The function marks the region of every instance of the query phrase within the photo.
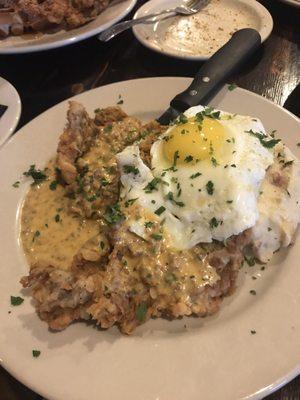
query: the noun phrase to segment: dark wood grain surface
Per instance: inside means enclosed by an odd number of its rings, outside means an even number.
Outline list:
[[[113,82],[135,78],[157,76],[193,76],[199,68],[200,63],[181,61],[156,54],[142,47],[135,39],[132,33],[128,31],[117,38],[106,44],[102,44],[95,38],[67,47],[46,52],[14,56],[0,56],[0,75],[10,81],[17,89],[21,97],[23,108],[19,128],[39,114],[53,105],[73,95],[92,88]],[[300,99],[299,89],[300,77],[300,14],[299,10],[280,3],[276,0],[266,0],[261,1],[269,10],[272,14],[274,19],[274,29],[272,35],[248,65],[236,76],[232,80],[242,87],[262,95],[280,105],[286,105],[290,110],[299,115]],[[0,367],[0,400],[41,400],[40,396],[31,391],[18,382]],[[270,400],[300,400],[300,376],[266,399]],[[139,6],[145,1],[138,1]]]

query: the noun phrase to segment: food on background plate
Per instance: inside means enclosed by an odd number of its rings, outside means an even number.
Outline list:
[[[200,106],[189,109],[167,128],[153,121],[145,125],[136,118],[128,116],[118,106],[95,110],[95,117],[91,118],[80,103],[70,102],[67,126],[60,138],[55,159],[51,160],[45,170],[38,170],[33,164],[25,174],[33,178],[33,184],[25,199],[21,220],[21,239],[30,267],[29,275],[21,279],[23,286],[30,288],[39,315],[53,330],[62,330],[75,320],[92,320],[105,329],[116,324],[122,332],[128,334],[151,317],[176,318],[189,315],[206,316],[217,312],[224,297],[234,292],[238,273],[245,259],[251,264],[255,258],[266,263],[280,247],[289,245],[300,219],[299,206],[300,195],[298,185],[300,174],[299,161],[280,140],[266,133],[261,122],[254,117],[242,116]]]
[[[40,1],[36,0],[4,0],[0,6],[0,36],[5,37],[9,35],[20,35],[29,32],[42,32],[60,29],[72,29],[80,26],[94,19],[103,11],[108,7],[110,0],[44,0]]]

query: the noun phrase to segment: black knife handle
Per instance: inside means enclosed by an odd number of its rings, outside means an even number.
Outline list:
[[[176,96],[171,102],[171,106],[182,112],[189,108],[200,104],[205,105],[220,87],[225,83],[228,78],[244,64],[261,45],[261,35],[254,29],[247,28],[238,31],[233,34],[230,40],[213,55],[202,67],[197,74],[189,87],[184,91]]]

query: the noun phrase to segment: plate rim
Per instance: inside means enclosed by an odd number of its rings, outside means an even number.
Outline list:
[[[151,50],[155,52],[169,57],[176,58],[183,60],[196,61],[203,61],[208,60],[211,56],[202,56],[186,54],[178,52],[177,53],[166,50],[161,50],[157,47],[151,44],[139,31],[139,26],[137,25],[132,28],[132,30],[136,38],[142,45]],[[247,0],[248,4],[250,2],[253,7],[257,10],[260,10],[260,15],[264,14],[267,19],[269,23],[266,33],[262,36],[262,43],[264,43],[269,37],[273,31],[274,23],[272,16],[268,9],[256,0]],[[133,19],[137,18],[144,15],[144,11],[148,9],[151,3],[158,3],[160,0],[150,0],[142,5],[141,5],[135,13]],[[245,2],[245,0],[233,0],[239,2]]]
[[[280,2],[288,5],[293,6],[297,8],[300,8],[300,2],[299,2],[295,0],[279,0]]]
[[[71,45],[95,36],[111,26],[118,22],[131,12],[135,6],[138,0],[126,0],[128,3],[127,7],[119,14],[106,23],[94,28],[90,29],[85,32],[80,33],[76,35],[76,33],[72,36],[68,38],[56,40],[52,41],[53,42],[39,44],[38,41],[34,44],[18,46],[1,47],[1,40],[0,43],[0,54],[18,54],[31,53],[45,51]],[[77,28],[69,30],[74,32]],[[99,14],[93,21],[98,17],[102,14]],[[90,21],[85,25],[89,26],[88,25],[91,21]],[[118,2],[114,5],[117,6]]]
[[[300,362],[299,365],[296,367],[283,377],[268,386],[257,392],[245,397],[245,399],[260,399],[264,396],[269,394],[281,387],[300,373]],[[6,148],[7,145],[18,139],[17,133],[22,133],[22,130],[33,122],[33,121],[54,108],[59,107],[71,99],[75,100],[80,97],[87,92],[77,95],[62,101],[53,106],[36,117],[25,125],[11,138],[3,148]],[[49,400],[52,399],[57,399],[57,397],[49,397],[49,393],[40,390],[36,390],[34,385],[25,379],[17,377],[9,366],[7,366],[5,360],[0,360],[0,365],[2,366],[10,373],[14,376],[21,382],[43,396],[47,396]],[[136,79],[131,79],[127,80],[113,83],[93,89],[88,92],[92,92],[103,89],[102,88],[124,83],[131,84],[136,81]],[[293,114],[279,105],[274,103],[264,97],[263,100],[268,102],[287,113],[300,125],[300,120]],[[156,79],[168,79],[174,80],[178,79],[185,80],[193,79],[188,77],[155,77],[153,78],[142,78],[137,80],[145,81]],[[262,96],[242,88],[236,89],[256,97],[262,98]],[[1,155],[2,148],[0,151],[0,157]]]

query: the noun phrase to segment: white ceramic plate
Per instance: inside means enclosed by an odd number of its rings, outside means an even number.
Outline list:
[[[296,7],[300,8],[300,0],[279,0],[282,2]]]
[[[6,106],[7,108],[0,118],[0,147],[5,141],[14,131],[18,123],[21,113],[21,103],[20,98],[16,90],[9,82],[4,79],[0,77],[0,104]]]
[[[66,100],[36,118],[15,135],[0,151],[0,222],[0,246],[1,258],[0,281],[0,353],[1,365],[23,383],[50,400],[156,400],[216,400],[259,399],[276,389],[300,372],[300,323],[299,314],[300,300],[299,241],[286,252],[281,252],[265,271],[260,271],[260,266],[246,267],[241,271],[238,289],[234,295],[225,300],[218,315],[207,318],[187,318],[170,322],[162,319],[152,320],[138,328],[131,337],[121,335],[116,328],[101,331],[77,322],[61,333],[50,333],[45,323],[39,320],[29,297],[21,292],[25,300],[21,306],[15,307],[10,306],[10,295],[20,295],[19,278],[29,271],[18,238],[20,208],[29,184],[22,184],[18,190],[11,186],[33,162],[41,168],[55,152],[58,138],[64,126],[67,104]],[[124,100],[124,110],[146,121],[159,116],[168,106],[170,99],[189,85],[190,78],[172,78],[142,79],[122,82],[102,87],[75,97],[91,112],[96,108],[116,104],[120,93]],[[212,105],[231,112],[251,115],[261,118],[267,130],[277,129],[278,133],[299,158],[300,148],[296,145],[300,140],[300,125],[297,118],[285,110],[261,97],[240,88],[230,92],[226,87],[212,100]],[[40,358],[33,358],[31,354],[33,348],[41,351]],[[257,291],[256,297],[248,293],[252,289]],[[250,330],[256,330],[257,334],[251,335]],[[250,279],[255,274],[258,280]]]
[[[167,55],[183,59],[194,60],[206,60],[231,37],[229,34],[235,28],[236,24],[233,20],[247,17],[247,21],[241,22],[239,28],[248,27],[249,19],[251,18],[251,27],[257,29],[262,37],[262,41],[266,40],[270,34],[273,28],[273,20],[268,10],[255,0],[213,0],[210,5],[199,12],[199,16],[209,18],[205,24],[201,23],[199,30],[192,24],[193,18],[198,18],[198,16],[184,17],[175,17],[181,21],[179,30],[174,30],[174,18],[170,18],[154,24],[150,24],[136,25],[133,29],[136,38],[145,46],[157,52]],[[138,18],[157,11],[173,8],[181,4],[183,0],[150,0],[141,7],[136,13],[134,18]],[[217,5],[220,10],[220,18],[216,19],[207,16],[208,12],[211,15],[215,13],[209,8],[213,5]],[[210,34],[206,33],[209,28]],[[196,35],[193,32],[199,31]],[[195,25],[199,26],[199,22]]]
[[[34,34],[25,34],[21,36],[10,36],[4,39],[0,40],[0,54],[4,54],[25,53],[52,49],[75,43],[93,36],[103,31],[120,20],[130,12],[136,3],[137,0],[116,0],[94,20],[78,28],[69,30],[68,31],[62,30],[55,33],[47,34],[40,33]]]

